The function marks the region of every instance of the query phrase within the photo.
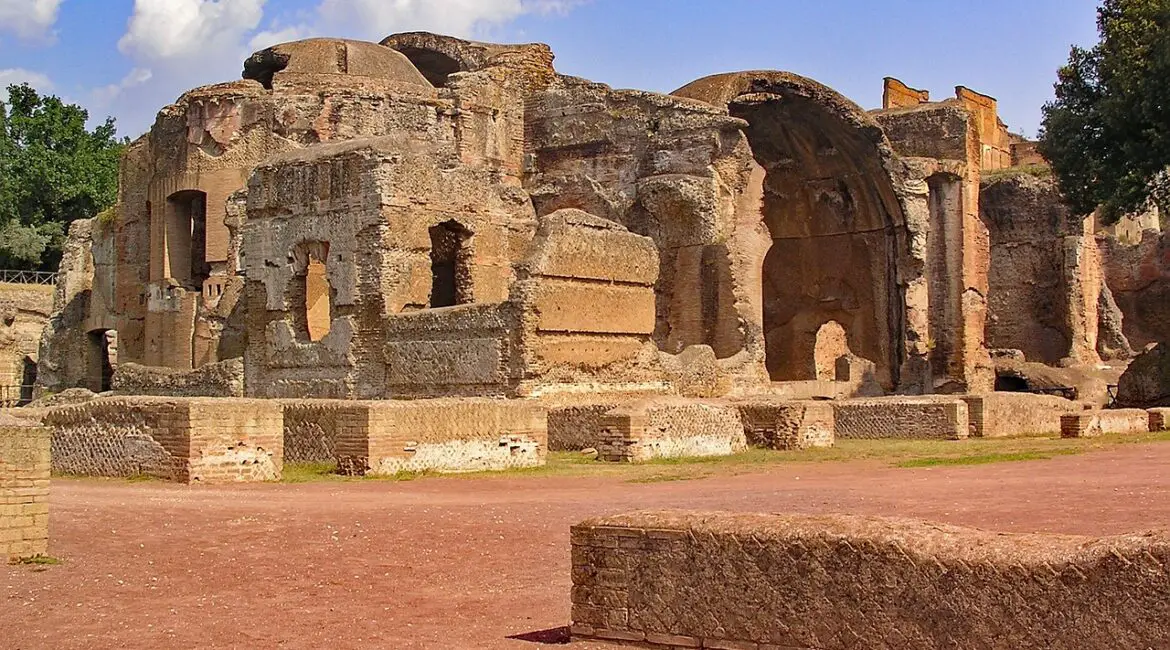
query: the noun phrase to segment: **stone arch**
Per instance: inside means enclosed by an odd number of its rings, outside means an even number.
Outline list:
[[[881,128],[862,109],[831,89],[807,78],[783,72],[742,72],[705,77],[673,93],[726,108],[731,115],[746,121],[744,132],[754,159],[763,170],[761,214],[773,241],[763,263],[762,298],[767,370],[773,380],[816,380],[815,350],[818,330],[830,320],[843,325],[852,352],[875,363],[879,381],[889,389],[898,384],[905,347],[905,299],[898,281],[898,266],[907,238],[902,208],[895,190],[898,165]]]

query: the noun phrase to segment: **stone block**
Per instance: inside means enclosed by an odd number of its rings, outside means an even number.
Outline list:
[[[1078,413],[1086,408],[1083,403],[1054,396],[1025,393],[998,392],[988,394],[962,396],[963,401],[967,404],[972,436],[988,438],[1054,434],[1061,432],[1061,418],[1065,415]]]
[[[844,400],[833,402],[836,439],[966,439],[970,435],[967,403],[958,398],[940,397],[899,397]]]
[[[52,429],[52,465],[55,472],[84,476],[129,477],[144,475],[184,483],[217,483],[279,480],[283,466],[283,422],[281,404],[277,401],[220,398],[111,397],[97,399],[84,404],[53,409],[45,416],[45,425]]]
[[[835,438],[835,420],[833,404],[825,401],[783,401],[763,399],[742,399],[733,402],[743,422],[748,444],[754,447],[782,450],[796,450],[833,447]]]
[[[48,504],[50,468],[50,434],[48,429],[0,416],[0,468],[0,562],[24,559],[46,554],[48,549]]]
[[[613,516],[586,521],[572,528],[574,562],[610,570],[573,572],[572,635],[577,639],[629,640],[647,647],[753,649],[943,648],[956,646],[1008,650],[1016,649],[1153,648],[1170,646],[1170,602],[1165,597],[1170,551],[1170,535],[1162,533],[1096,538],[1063,535],[1005,534],[908,520],[842,516],[695,513],[668,511]],[[648,536],[653,532],[659,537],[655,544],[628,544],[624,541]]]
[[[1111,409],[1086,411],[1065,415],[1061,419],[1061,437],[1066,438],[1089,438],[1112,434],[1133,434],[1150,432],[1150,414],[1141,409]]]
[[[547,279],[539,287],[534,307],[539,315],[538,330],[553,332],[615,334],[651,334],[655,327],[655,296],[653,290],[644,287],[570,282],[556,282]]]
[[[614,409],[605,415],[602,421],[602,435],[598,449],[599,459],[611,462],[639,462],[659,458],[717,456],[731,455],[746,450],[747,446],[743,425],[735,409],[728,405],[681,398],[651,398]]]
[[[546,410],[536,402],[520,400],[488,399],[433,399],[387,402],[339,402],[336,446],[339,471],[347,474],[392,475],[402,472],[430,471],[448,473],[501,470],[543,465],[547,454],[548,440]]]

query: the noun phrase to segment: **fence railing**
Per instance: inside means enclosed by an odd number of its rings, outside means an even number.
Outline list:
[[[42,285],[55,285],[57,280],[58,274],[54,272],[14,270],[6,270],[0,269],[0,282],[5,283]]]
[[[0,385],[0,408],[12,408],[22,406],[32,401],[34,393],[34,386],[30,385]]]

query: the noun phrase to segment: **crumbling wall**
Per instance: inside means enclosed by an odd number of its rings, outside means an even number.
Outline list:
[[[991,230],[992,256],[987,332],[989,347],[1022,350],[1028,360],[1054,365],[1067,357],[1086,364],[1097,362],[1098,305],[1103,286],[1096,243],[1086,232],[1085,220],[1071,214],[1065,205],[1053,180],[1021,173],[998,177],[984,183],[980,196],[981,214]]]
[[[1102,252],[1103,273],[1117,305],[1124,316],[1123,331],[1130,344],[1138,351],[1154,342],[1170,342],[1170,240],[1162,233],[1146,230],[1139,244],[1127,245],[1112,237],[1104,236],[1096,238]]]
[[[715,456],[733,455],[747,449],[744,428],[735,409],[727,405],[676,398],[650,398],[622,406],[607,413],[602,421],[602,434],[598,450],[600,460],[612,462],[639,462],[660,458]]]
[[[573,207],[617,223],[656,242],[659,264],[656,286],[654,341],[664,351],[675,355],[691,345],[710,345],[726,373],[740,382],[756,384],[763,379],[763,340],[759,314],[762,307],[760,270],[769,239],[756,211],[742,216],[741,206],[751,206],[760,196],[751,189],[754,163],[741,130],[744,122],[729,117],[723,109],[688,99],[620,89],[562,76],[556,82],[528,99],[526,141],[532,164],[524,182],[540,216]]]
[[[84,404],[53,409],[45,416],[44,423],[53,430],[52,447],[53,470],[58,473],[90,476],[131,477],[144,475],[184,483],[212,483],[279,480],[283,464],[283,435],[280,403],[272,401],[232,399],[201,399],[146,397],[113,397],[97,399]]]
[[[33,386],[36,381],[40,338],[52,312],[54,289],[50,286],[0,283],[0,386],[4,387],[0,393],[0,403],[29,402],[33,397]]]
[[[170,396],[183,397],[244,397],[244,367],[242,359],[237,358],[206,365],[192,371],[183,371],[170,368],[150,367],[132,363],[120,363],[113,376],[112,385],[113,392],[120,395]]]
[[[346,402],[340,409],[336,448],[339,469],[342,473],[356,475],[392,475],[402,472],[422,472],[429,471],[449,473],[501,470],[544,465],[548,447],[546,413],[543,407],[532,401],[488,399],[437,399],[390,402]]]
[[[1042,648],[1054,650],[1161,647],[1170,644],[1170,630],[1163,624],[1170,611],[1165,592],[1170,536],[1155,533],[1093,538],[1058,535],[1003,534],[915,521],[844,516],[795,516],[752,514],[647,512],[589,520],[572,528],[572,633],[575,638],[604,639],[656,647],[761,648],[916,648],[973,647],[993,649]]]
[[[48,547],[49,488],[50,480],[50,437],[47,429],[14,420],[0,413],[0,561],[25,559],[47,554]]]

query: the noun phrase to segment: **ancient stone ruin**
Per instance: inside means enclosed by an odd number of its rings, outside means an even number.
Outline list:
[[[831,445],[835,436],[952,438],[1061,431],[1061,416],[1104,403],[1134,347],[1157,335],[1150,305],[1151,278],[1126,277],[1126,260],[1154,252],[1099,240],[1093,219],[1069,215],[1051,181],[1028,172],[1042,163],[1032,143],[1010,133],[998,118],[996,100],[963,87],[945,101],[887,78],[883,108],[868,112],[823,84],[787,72],[753,71],[706,76],[668,95],[623,89],[559,74],[548,46],[476,43],[427,33],[405,33],[375,43],[319,38],[278,45],[248,57],[241,80],[191,90],[160,112],[153,128],[126,151],[114,217],[73,224],[40,354],[36,383],[45,393],[80,387],[124,399],[56,415],[57,447],[100,468],[236,480],[268,476],[267,471],[199,472],[192,440],[164,441],[191,426],[151,415],[158,404],[198,419],[210,400],[268,399],[284,410],[239,440],[208,443],[209,459],[247,448],[279,471],[285,452],[300,460],[333,461],[352,473],[505,468],[543,462],[545,451],[593,447],[605,459],[625,461],[680,454],[733,453],[750,444],[796,449]],[[153,445],[95,443],[85,422],[116,416],[110,427],[154,440]],[[1003,398],[993,390],[1051,391],[1086,403],[1034,395]],[[809,399],[834,399],[833,406],[809,406]]]

